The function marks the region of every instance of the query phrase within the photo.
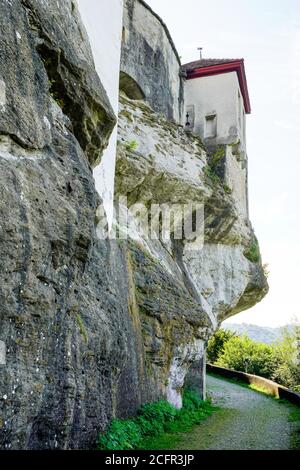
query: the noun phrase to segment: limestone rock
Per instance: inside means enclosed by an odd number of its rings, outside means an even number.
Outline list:
[[[180,395],[178,391],[182,387],[190,364],[203,358],[203,345],[221,322],[228,317],[254,305],[266,294],[268,288],[260,260],[250,261],[244,254],[255,238],[250,223],[239,210],[239,202],[232,194],[228,194],[221,180],[212,181],[206,172],[208,158],[200,140],[191,134],[186,134],[181,127],[170,123],[143,102],[129,99],[122,95],[120,101],[119,128],[119,140],[116,175],[116,193],[127,197],[128,204],[144,203],[148,208],[151,203],[185,204],[191,201],[204,204],[204,223],[203,245],[198,249],[191,249],[191,242],[185,239],[179,240],[171,239],[168,244],[161,238],[153,240],[146,236],[140,225],[140,214],[133,215],[130,226],[128,250],[133,254],[135,262],[133,266],[136,296],[135,308],[143,319],[142,327],[147,354],[151,359],[152,375],[157,375],[157,365],[162,349],[167,367],[159,373],[160,383],[167,382],[166,396],[176,405],[180,404]],[[169,326],[175,322],[180,325],[176,332]],[[148,337],[157,337],[158,330],[160,340],[151,341]],[[147,254],[147,264],[141,262]],[[165,332],[165,323],[169,331],[169,337]]]
[[[0,42],[0,162],[0,211],[1,215],[0,238],[1,267],[0,278],[0,337],[6,353],[6,365],[1,365],[0,386],[0,444],[3,449],[89,448],[95,440],[98,431],[106,425],[112,414],[112,389],[124,361],[125,321],[118,319],[123,310],[113,279],[119,276],[106,266],[112,250],[104,243],[99,247],[95,231],[95,212],[100,200],[95,190],[91,167],[100,157],[116,120],[105,92],[95,71],[88,42],[79,19],[70,2],[37,2],[11,0],[0,2],[1,37]]]
[[[97,209],[100,203],[92,175],[92,168],[100,159],[116,120],[95,68],[84,28],[72,1],[0,0],[0,7],[0,206],[1,221],[0,226],[0,343],[6,357],[0,364],[0,446],[4,449],[87,449],[93,447],[98,433],[104,430],[114,416],[124,417],[134,413],[142,403],[164,397],[177,406],[181,405],[181,391],[190,366],[203,358],[206,341],[224,318],[252,305],[265,295],[267,288],[260,260],[250,261],[245,255],[254,238],[250,223],[240,214],[234,197],[226,192],[221,183],[214,183],[207,172],[207,155],[200,141],[152,110],[144,103],[122,97],[121,105],[116,183],[116,196],[127,196],[129,203],[185,203],[191,200],[204,205],[205,228],[203,249],[199,253],[190,250],[192,241],[153,239],[146,238],[134,215],[129,240],[100,240],[97,226]]]

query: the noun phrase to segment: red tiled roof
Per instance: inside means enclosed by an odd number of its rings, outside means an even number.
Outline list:
[[[200,59],[200,60],[188,63],[182,66],[182,70],[186,72],[186,76],[187,80],[208,76],[216,75],[226,73],[232,72],[236,72],[238,77],[240,89],[242,94],[244,103],[245,111],[247,114],[251,114],[251,109],[246,77],[244,63],[244,59]]]
[[[241,60],[243,59],[222,59],[207,58],[195,61],[182,65],[183,70],[192,70],[205,67],[216,65],[220,65],[222,64],[236,62]]]

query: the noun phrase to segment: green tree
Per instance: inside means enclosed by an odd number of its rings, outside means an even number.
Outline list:
[[[234,336],[225,343],[222,354],[219,357],[216,364],[220,366],[225,367],[239,371],[249,372],[248,373],[262,376],[268,378],[272,376],[275,367],[273,350],[272,346],[263,343],[255,342],[245,335],[243,336]]]
[[[291,328],[284,328],[282,334],[282,339],[274,345],[274,369],[271,379],[294,390],[300,390],[300,326],[296,324]]]
[[[236,334],[235,333],[228,330],[223,329],[219,329],[212,337],[208,342],[207,351],[207,358],[208,362],[214,364],[222,353],[225,345],[227,341],[236,336]]]

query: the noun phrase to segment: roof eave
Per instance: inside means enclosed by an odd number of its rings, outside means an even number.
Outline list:
[[[233,72],[237,72],[240,87],[243,98],[246,115],[251,113],[251,108],[249,95],[246,76],[244,64],[244,60],[242,58],[241,60],[232,62],[225,63],[198,68],[191,70],[187,70],[187,80],[201,77]]]

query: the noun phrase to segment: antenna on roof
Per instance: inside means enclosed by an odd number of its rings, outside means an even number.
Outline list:
[[[202,60],[202,53],[203,47],[198,47],[197,50],[200,51],[200,60]]]

